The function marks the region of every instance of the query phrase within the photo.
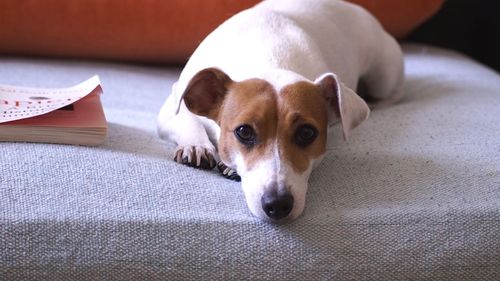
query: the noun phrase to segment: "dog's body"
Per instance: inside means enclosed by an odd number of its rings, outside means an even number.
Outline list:
[[[368,12],[358,6],[341,1],[325,0],[268,0],[234,16],[216,29],[203,41],[187,63],[158,117],[158,129],[160,136],[178,143],[176,160],[185,164],[205,168],[213,168],[216,161],[222,161],[228,168],[223,170],[226,175],[234,175],[234,170],[240,175],[248,206],[255,216],[276,220],[296,218],[303,211],[309,176],[313,167],[321,160],[325,152],[328,125],[341,121],[345,135],[369,116],[368,105],[354,92],[359,88],[362,96],[378,103],[397,101],[402,95],[403,61],[401,50],[397,43]]]

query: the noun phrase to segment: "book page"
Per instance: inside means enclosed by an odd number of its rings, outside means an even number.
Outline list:
[[[93,92],[69,106],[55,110],[43,115],[38,116],[34,118],[29,118],[0,123],[0,138],[2,134],[2,127],[15,126],[21,126],[33,128],[36,127],[71,128],[107,128],[107,124],[98,93],[101,87],[97,87]]]
[[[34,88],[5,85],[0,85],[0,123],[24,119],[42,115],[70,105],[92,93],[97,94],[101,94],[100,81],[97,75],[75,86],[67,88],[52,89]]]

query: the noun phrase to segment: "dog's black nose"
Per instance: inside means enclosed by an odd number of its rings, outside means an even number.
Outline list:
[[[292,195],[288,191],[284,192],[278,192],[274,190],[272,191],[265,192],[261,199],[262,207],[267,216],[274,220],[278,220],[286,217],[290,213],[293,208],[294,199]]]

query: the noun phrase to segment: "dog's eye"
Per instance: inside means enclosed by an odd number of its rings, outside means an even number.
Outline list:
[[[310,144],[316,139],[318,132],[313,126],[305,124],[307,125],[301,125],[296,131],[294,136],[294,140],[296,144],[302,147],[308,146]]]
[[[251,126],[249,125],[241,125],[234,130],[234,133],[238,140],[242,143],[248,146],[251,146],[255,144],[256,140],[256,136],[255,132]]]

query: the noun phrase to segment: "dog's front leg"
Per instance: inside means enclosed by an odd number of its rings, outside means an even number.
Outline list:
[[[174,160],[179,163],[187,165],[192,167],[204,169],[211,169],[215,167],[217,159],[218,159],[216,150],[214,146],[210,141],[203,125],[195,116],[185,114],[177,117],[171,124],[171,129],[175,130],[174,137],[177,144]]]
[[[174,160],[179,163],[187,165],[192,167],[204,169],[210,169],[214,168],[219,158],[215,146],[210,140],[201,118],[189,112],[183,105],[176,115],[175,98],[173,97],[167,100],[160,113],[158,120],[158,134],[164,139],[175,142],[177,146],[174,156]]]

